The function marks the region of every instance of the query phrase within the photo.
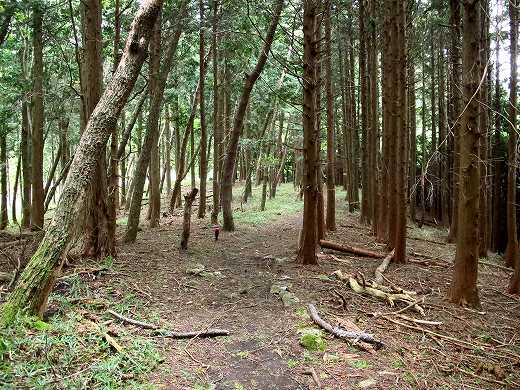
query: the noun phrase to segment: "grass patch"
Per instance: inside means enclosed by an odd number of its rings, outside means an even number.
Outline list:
[[[0,330],[0,382],[4,388],[33,388],[37,389],[56,388],[101,388],[105,389],[136,388],[151,388],[144,385],[145,376],[161,362],[161,357],[154,344],[146,338],[129,332],[124,326],[105,322],[106,301],[95,297],[85,284],[78,278],[73,278],[66,290],[66,295],[52,294],[50,302],[57,313],[46,322],[34,317],[19,316],[9,328]],[[106,338],[106,333],[122,347],[121,352],[116,351]],[[70,304],[71,298],[89,298],[81,300],[86,303]]]

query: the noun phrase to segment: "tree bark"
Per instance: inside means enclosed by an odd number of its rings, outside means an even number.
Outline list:
[[[77,217],[77,206],[81,201],[81,197],[93,179],[98,159],[104,154],[110,131],[115,124],[134,85],[147,54],[147,49],[152,29],[162,4],[162,0],[147,0],[140,8],[132,24],[123,55],[118,68],[91,116],[78,145],[65,185],[53,218],[38,248],[21,275],[15,288],[8,296],[6,302],[1,309],[0,321],[7,325],[14,321],[18,313],[24,311],[30,314],[42,315],[46,305],[47,298],[60,271],[63,257],[71,238],[73,227]]]
[[[365,6],[366,0],[359,0],[359,67],[360,89],[361,121],[361,132],[362,136],[361,151],[361,167],[362,191],[360,221],[363,223],[369,223],[371,220],[370,210],[369,175],[368,138],[368,102],[367,67],[367,53],[366,48],[367,42],[365,22],[366,16],[366,11]]]
[[[460,177],[465,179],[460,183],[458,218],[457,246],[454,269],[449,294],[450,301],[457,304],[466,304],[476,307],[480,306],[477,285],[478,257],[478,229],[480,178],[479,165],[479,149],[480,133],[478,117],[479,111],[479,101],[473,96],[478,93],[480,70],[479,44],[480,36],[480,10],[481,2],[478,0],[464,1],[463,12],[463,93],[465,108],[461,121],[460,146]]]
[[[223,169],[221,189],[221,199],[223,214],[223,226],[224,230],[231,231],[235,229],[232,210],[232,191],[236,157],[238,148],[238,142],[242,131],[244,118],[249,101],[251,92],[256,81],[260,75],[267,61],[268,56],[284,3],[284,0],[276,0],[276,5],[272,15],[272,19],[254,70],[245,79],[240,99],[236,110]]]

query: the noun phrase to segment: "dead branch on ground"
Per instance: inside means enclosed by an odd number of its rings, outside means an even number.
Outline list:
[[[338,244],[330,241],[324,240],[320,240],[320,247],[330,249],[341,252],[350,253],[360,256],[376,258],[383,258],[387,255],[377,252],[362,248],[342,244]]]
[[[381,285],[383,282],[383,274],[388,267],[394,256],[395,250],[392,250],[384,259],[382,263],[376,268],[375,273],[375,283]]]
[[[380,341],[375,339],[372,335],[362,332],[346,331],[345,329],[338,327],[334,327],[325,321],[320,317],[318,312],[316,308],[313,304],[309,304],[308,307],[309,314],[312,320],[319,326],[331,334],[339,338],[347,339],[360,340],[369,344],[373,344],[375,349],[379,349],[384,346],[384,343]]]

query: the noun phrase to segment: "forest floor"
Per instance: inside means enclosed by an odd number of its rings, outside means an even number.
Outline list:
[[[235,211],[237,231],[230,233],[222,232],[216,242],[209,222],[192,217],[192,234],[187,252],[179,250],[182,213],[162,218],[160,227],[151,229],[144,224],[135,244],[120,244],[118,255],[103,272],[82,272],[79,277],[86,286],[75,292],[78,298],[68,299],[69,310],[72,301],[83,303],[77,322],[83,326],[107,326],[112,337],[106,339],[113,348],[103,349],[103,356],[123,354],[136,348],[149,351],[142,363],[148,369],[119,376],[116,384],[99,380],[93,388],[143,388],[144,384],[161,389],[316,389],[391,388],[436,389],[520,388],[520,299],[504,293],[511,272],[494,265],[500,262],[499,256],[490,256],[479,268],[479,289],[482,306],[481,312],[454,306],[445,300],[450,280],[455,247],[446,243],[446,229],[409,227],[407,245],[409,263],[402,265],[391,264],[385,274],[386,282],[417,293],[417,299],[425,312],[424,317],[411,311],[395,314],[402,304],[391,307],[387,302],[355,293],[348,285],[332,276],[337,269],[346,274],[362,273],[368,281],[382,260],[329,252],[319,254],[319,266],[301,266],[295,262],[302,207],[290,185],[282,185],[275,200],[268,201],[265,213],[258,210],[259,192],[248,205],[237,205]],[[328,240],[384,252],[383,245],[376,243],[367,226],[360,225],[356,214],[348,214],[343,205],[343,192],[338,192],[338,229],[327,236]],[[313,302],[323,318],[331,324],[360,329],[383,341],[386,345],[378,351],[367,345],[339,340],[324,332],[318,333],[305,308]],[[230,336],[179,340],[153,335],[152,331],[120,322],[104,312],[106,305],[126,316],[180,331],[226,328]],[[65,271],[77,278],[79,270],[95,269],[97,264],[83,259]],[[80,376],[94,366],[75,361],[65,377]],[[54,299],[49,307],[58,306],[56,317],[64,316],[63,300]],[[438,325],[413,323],[410,318],[443,323]],[[104,368],[109,374],[125,363],[117,360],[111,369]],[[53,387],[65,387],[64,382],[55,380]],[[310,343],[301,344],[306,335]],[[55,295],[62,293],[59,284]],[[87,377],[84,388],[90,388]]]

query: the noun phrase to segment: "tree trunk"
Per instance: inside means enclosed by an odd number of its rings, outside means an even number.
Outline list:
[[[21,228],[29,228],[31,225],[31,195],[32,189],[31,184],[32,180],[31,153],[31,147],[30,143],[31,139],[30,121],[29,116],[29,109],[24,96],[23,98],[21,107],[22,111],[22,122],[20,144],[22,164],[22,215]]]
[[[204,0],[199,0],[200,23],[199,40],[199,76],[201,80],[201,85],[199,93],[200,123],[200,160],[199,169],[200,191],[198,213],[198,218],[204,218],[206,211],[206,198],[207,176],[208,167],[207,154],[207,132],[205,114],[205,99],[204,95],[205,91],[205,77],[206,73],[205,64],[204,27],[205,20],[204,15]]]
[[[315,39],[317,6],[316,0],[304,0],[304,18],[303,25],[304,43],[303,66],[303,103],[304,157],[303,191],[304,197],[303,224],[298,256],[299,262],[306,264],[317,264],[316,250],[318,241],[316,222],[317,218],[318,166],[319,162],[316,145],[319,135],[317,130],[316,113],[317,62],[317,43]]]
[[[507,198],[507,246],[504,254],[504,258],[506,266],[511,267],[515,266],[517,259],[520,255],[518,246],[516,208],[517,167],[517,144],[518,140],[517,129],[517,70],[518,36],[518,0],[511,0],[509,3],[510,27],[510,51],[511,73],[509,89],[509,103],[507,106],[507,111],[509,122],[508,163]]]
[[[4,128],[4,130],[0,132],[0,177],[1,202],[0,207],[0,229],[4,229],[8,226],[9,222],[8,217],[8,200],[7,202],[8,192],[7,179],[8,175],[7,162],[7,145],[6,141],[7,135]]]
[[[18,225],[17,212],[16,201],[17,203],[17,195],[18,187],[20,182],[21,166],[21,158],[20,153],[18,156],[16,169],[14,187],[13,185],[12,207],[12,223]]]
[[[33,7],[33,61],[32,72],[33,86],[31,103],[32,107],[31,111],[32,117],[32,173],[31,178],[32,182],[31,223],[31,227],[38,230],[43,229],[44,223],[43,160],[43,151],[44,141],[43,137],[44,117],[44,102],[43,79],[44,74],[43,53],[43,33],[42,29],[43,15],[43,11],[40,4],[35,3]]]
[[[476,307],[480,306],[477,285],[478,257],[478,229],[479,207],[480,178],[479,165],[479,148],[480,134],[478,117],[479,113],[479,102],[472,97],[478,90],[480,78],[480,62],[479,51],[480,29],[480,0],[464,1],[463,24],[463,93],[465,108],[461,123],[460,146],[460,177],[465,179],[460,183],[460,193],[458,215],[457,247],[453,275],[449,295],[450,301],[457,304],[470,305]]]
[[[359,67],[360,89],[361,119],[361,132],[362,136],[361,151],[361,169],[362,189],[361,208],[360,221],[363,223],[369,223],[371,220],[370,210],[369,175],[375,172],[369,172],[368,143],[368,103],[367,66],[366,67],[367,58],[366,47],[367,41],[365,23],[366,14],[365,7],[366,0],[359,0]]]
[[[105,153],[105,148],[110,132],[127,100],[138,76],[142,65],[146,57],[149,40],[153,26],[162,4],[161,0],[149,0],[142,5],[133,22],[121,62],[89,120],[76,151],[66,182],[52,221],[49,226],[42,241],[21,275],[14,290],[10,293],[1,309],[1,321],[5,324],[12,323],[19,312],[24,311],[28,314],[36,314],[41,316],[45,308],[48,296],[60,271],[63,257],[71,238],[74,224],[77,218],[77,206],[81,201],[81,196],[88,187],[94,176],[98,159]]]
[[[149,226],[152,228],[159,226],[160,216],[160,164],[158,143],[159,139],[159,123],[160,109],[156,110],[150,109],[150,113],[153,113],[157,115],[153,123],[148,131],[152,131],[155,133],[153,142],[150,153],[151,153],[149,166],[149,203],[148,207],[150,214]],[[161,24],[161,14],[156,23],[151,41],[150,50],[149,80],[150,95],[153,96],[158,93],[159,83],[167,80],[161,80],[160,77],[161,66],[160,62],[162,49],[161,34],[162,25]]]
[[[449,125],[454,135],[453,160],[452,209],[452,215],[448,238],[448,242],[455,242],[457,235],[458,225],[459,219],[458,215],[459,197],[459,181],[460,164],[461,120],[459,116],[461,113],[461,96],[459,89],[462,84],[461,57],[460,53],[461,39],[461,9],[459,0],[449,0],[450,12],[451,39],[450,40],[450,60],[452,69],[450,80],[450,88],[451,94],[450,101],[452,105],[452,121]]]
[[[182,2],[177,15],[178,21],[174,32],[170,38],[165,53],[164,61],[157,76],[155,87],[151,90],[150,103],[150,109],[147,120],[145,137],[134,172],[132,195],[128,219],[127,227],[124,238],[124,242],[134,242],[136,238],[139,224],[144,186],[147,172],[151,157],[153,145],[157,144],[159,130],[158,129],[158,123],[167,77],[171,70],[179,39],[183,29],[182,17],[184,16],[186,8],[184,2]],[[157,35],[154,34],[154,41]]]
[[[327,192],[326,229],[332,231],[336,230],[336,221],[335,216],[336,212],[335,187],[335,154],[334,119],[334,100],[332,86],[332,51],[331,47],[332,43],[331,32],[331,9],[332,7],[331,0],[327,0],[325,7],[325,62],[326,84],[327,106]]]
[[[213,74],[213,114],[212,118],[213,124],[213,135],[214,139],[213,146],[213,178],[212,182],[213,198],[213,207],[211,215],[211,221],[214,225],[218,224],[218,216],[220,208],[220,174],[222,146],[222,136],[220,124],[220,114],[219,110],[220,104],[220,89],[218,83],[218,45],[217,41],[218,35],[218,0],[213,0],[212,40],[213,66],[212,70]]]
[[[236,110],[229,142],[223,169],[221,189],[221,199],[224,221],[223,226],[224,230],[231,231],[235,229],[232,211],[232,191],[236,157],[238,148],[238,143],[242,130],[245,113],[248,105],[251,92],[256,81],[260,75],[266,63],[268,56],[284,3],[284,0],[276,0],[276,4],[268,31],[254,70],[245,79],[240,99]]]

